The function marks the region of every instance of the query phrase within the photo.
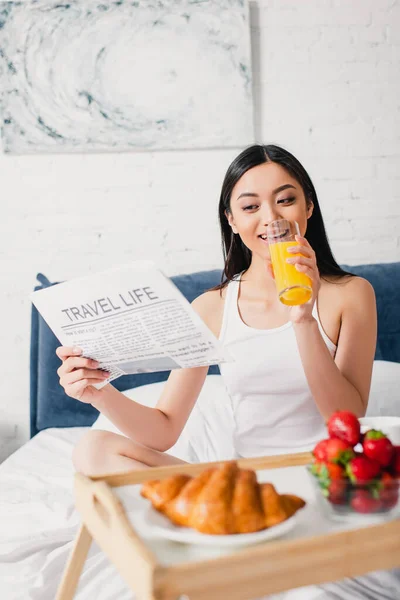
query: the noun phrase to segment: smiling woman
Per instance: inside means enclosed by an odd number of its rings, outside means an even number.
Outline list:
[[[344,409],[363,417],[367,408],[376,340],[376,306],[373,288],[366,280],[343,271],[335,261],[329,246],[314,186],[301,164],[288,152],[276,146],[255,145],[245,150],[229,166],[222,188],[219,211],[225,262],[222,284],[198,297],[193,303],[194,308],[210,329],[222,342],[233,361],[219,365],[228,399],[214,398],[224,416],[213,436],[224,441],[225,455],[197,456],[200,461],[229,459],[309,451],[327,435],[325,423],[333,412]],[[166,453],[177,441],[201,392],[207,373],[207,367],[172,371],[155,408],[151,408],[129,399],[109,384],[98,390],[92,385],[100,375],[96,367],[70,348],[59,348],[57,352],[63,363],[59,370],[60,382],[69,396],[91,404],[106,416],[123,435],[105,431],[91,430],[81,439],[74,451],[74,464],[77,469],[90,476],[170,464],[180,464],[182,460]],[[309,277],[312,293],[308,302],[297,306],[286,306],[279,299],[271,266],[270,248],[265,235],[274,220],[283,219],[298,222],[299,232],[292,248],[293,256],[285,259]],[[204,445],[212,446],[213,440],[205,439]],[[367,596],[377,600],[382,596]]]
[[[280,147],[255,145],[244,150],[229,166],[222,187],[219,212],[225,259],[224,276],[220,285],[197,298],[193,303],[193,307],[215,335],[220,338],[233,360],[219,366],[230,400],[226,409],[233,415],[227,422],[235,424],[220,434],[229,438],[230,458],[256,456],[309,450],[326,435],[325,422],[336,409],[350,410],[361,417],[366,412],[376,340],[376,308],[373,288],[367,281],[343,271],[335,261],[329,246],[315,189],[306,171],[295,157]],[[178,439],[196,402],[205,380],[207,367],[172,371],[155,408],[148,408],[129,400],[109,384],[98,390],[92,386],[101,375],[94,365],[69,348],[60,348],[57,353],[64,363],[59,369],[60,381],[67,394],[81,401],[90,403],[109,418],[127,437],[90,431],[75,450],[74,459],[76,468],[91,475],[103,472],[122,471],[173,462],[173,457],[164,454]],[[270,248],[265,236],[272,222],[282,218],[298,222],[299,231],[287,262],[309,278],[312,293],[309,301],[297,306],[286,306],[279,299],[271,265]]]

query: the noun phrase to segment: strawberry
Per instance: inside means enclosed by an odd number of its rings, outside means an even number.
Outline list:
[[[396,479],[388,472],[387,471],[383,471],[381,475],[380,480],[381,485],[386,487],[394,484],[397,483]]]
[[[384,508],[388,509],[393,508],[397,504],[399,496],[399,484],[396,478],[387,472],[383,472],[379,482],[378,487],[377,494],[381,501]]]
[[[346,497],[347,481],[344,479],[336,479],[331,481],[331,482],[327,489],[327,497],[330,502],[337,505],[342,505],[346,504]]]
[[[324,439],[317,443],[312,452],[317,462],[318,461],[324,461],[327,459],[326,452],[326,446],[329,441],[329,439]]]
[[[375,512],[379,510],[382,506],[381,500],[373,497],[367,490],[361,489],[357,489],[354,493],[350,503],[353,509],[357,512],[365,514]]]
[[[345,478],[345,472],[343,468],[337,464],[331,463],[324,461],[319,462],[314,462],[311,469],[313,474],[317,476],[321,486],[326,487],[330,485],[331,481]]]
[[[394,490],[390,489],[392,490],[387,490],[382,493],[381,498],[382,506],[386,509],[390,510],[388,509],[394,508],[397,504],[399,500],[399,494],[398,490]]]
[[[394,446],[393,458],[391,464],[391,468],[394,474],[398,476],[400,476],[400,446]]]
[[[394,452],[394,448],[392,444],[385,434],[378,430],[371,429],[365,433],[363,441],[363,451],[366,456],[377,461],[380,465],[384,467],[388,466],[392,459]]]
[[[346,442],[340,439],[336,438],[330,438],[325,446],[326,461],[334,463],[340,463],[346,465],[354,456],[354,452],[351,446]]]
[[[327,423],[328,430],[330,438],[336,438],[341,439],[353,447],[360,441],[360,424],[357,417],[352,413],[348,411],[335,411],[330,417]]]
[[[381,469],[380,464],[376,461],[364,456],[357,456],[350,461],[346,466],[346,472],[350,479],[354,483],[367,483],[376,478],[379,473]]]

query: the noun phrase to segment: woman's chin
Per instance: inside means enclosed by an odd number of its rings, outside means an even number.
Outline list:
[[[269,250],[270,249],[266,248],[265,249],[260,251],[258,248],[257,251],[252,251],[252,255],[253,259],[253,261],[255,257],[259,262],[263,263],[267,262],[271,263],[271,259]]]

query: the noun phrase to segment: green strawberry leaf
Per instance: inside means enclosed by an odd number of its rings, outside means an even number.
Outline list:
[[[382,431],[378,430],[370,429],[372,430],[367,431],[365,435],[365,439],[377,440],[380,439],[388,437]]]
[[[318,474],[318,478],[320,486],[321,487],[327,487],[331,484],[331,480],[328,469],[324,464],[320,469]]]
[[[379,499],[380,497],[380,493],[383,487],[383,485],[378,481],[376,480],[367,486],[369,491],[374,499]]]
[[[340,453],[340,456],[337,462],[345,466],[354,458],[354,452],[353,450],[349,448],[348,450],[345,450]]]
[[[356,483],[356,478],[353,473],[351,467],[349,463],[346,466],[346,473],[351,481],[352,483]]]

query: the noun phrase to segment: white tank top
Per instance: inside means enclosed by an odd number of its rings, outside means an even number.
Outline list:
[[[230,399],[233,416],[233,442],[235,454],[239,457],[249,457],[311,450],[316,442],[327,436],[324,420],[319,412],[310,390],[303,368],[293,326],[290,321],[279,327],[271,329],[257,329],[247,326],[240,317],[238,306],[238,298],[241,274],[227,285],[220,339],[235,361],[220,364],[220,370]],[[323,330],[319,320],[317,306],[315,302],[313,313],[323,338],[332,356],[335,356],[336,347]]]

